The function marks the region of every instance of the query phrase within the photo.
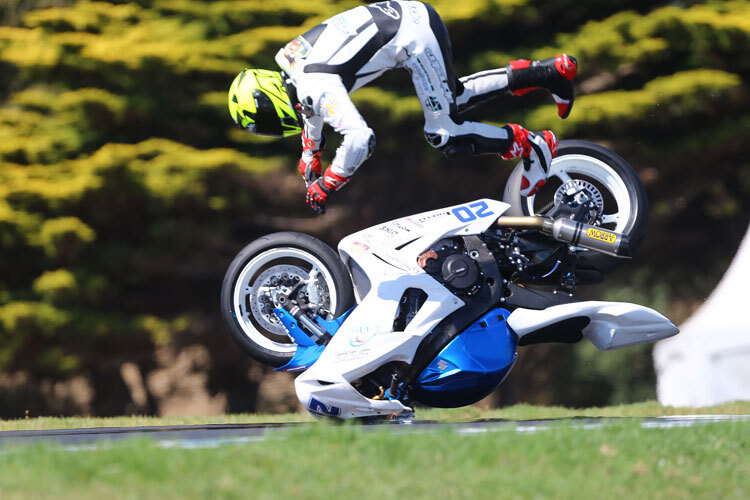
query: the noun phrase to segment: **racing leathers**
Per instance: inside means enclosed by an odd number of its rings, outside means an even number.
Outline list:
[[[429,143],[448,155],[495,153],[505,158],[528,158],[521,191],[524,195],[533,194],[545,181],[549,164],[558,142],[550,131],[534,135],[516,124],[502,127],[459,119],[459,113],[504,93],[522,94],[539,86],[552,90],[560,116],[567,116],[573,101],[572,82],[577,66],[575,59],[564,55],[545,61],[514,61],[504,68],[494,69],[459,78],[453,72],[450,40],[443,22],[431,6],[417,1],[395,0],[360,6],[334,16],[291,41],[276,54],[276,60],[283,71],[290,95],[296,96],[297,109],[303,120],[303,152],[298,169],[308,185],[307,201],[319,213],[323,212],[327,196],[344,185],[358,168],[373,152],[375,136],[349,98],[349,94],[372,81],[388,70],[401,67],[410,72],[425,118],[424,132]],[[320,160],[325,122],[344,137],[331,164],[324,174]]]

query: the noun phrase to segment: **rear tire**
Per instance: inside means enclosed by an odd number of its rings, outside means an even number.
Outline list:
[[[523,197],[519,194],[523,169],[523,161],[517,164],[506,183],[503,200],[511,205],[507,215],[545,215],[554,202],[554,195],[561,187],[563,182],[572,179],[599,192],[607,222],[600,221],[596,224],[629,237],[631,254],[635,253],[645,235],[648,222],[648,202],[644,186],[634,169],[618,154],[605,147],[591,142],[579,140],[565,140],[560,142],[557,156],[553,159],[547,184],[535,196]],[[583,270],[594,269],[603,274],[612,270],[621,264],[624,260],[585,249],[576,249],[577,267]]]
[[[335,252],[323,242],[306,234],[290,232],[280,232],[261,237],[244,248],[234,259],[226,272],[222,286],[221,299],[222,317],[230,335],[243,351],[260,362],[275,367],[282,366],[290,360],[296,350],[296,346],[271,310],[279,305],[275,298],[278,293],[287,293],[299,281],[312,280],[302,288],[302,293],[308,293],[315,312],[327,319],[338,317],[355,304],[351,281],[347,271]],[[320,278],[310,279],[313,269]]]

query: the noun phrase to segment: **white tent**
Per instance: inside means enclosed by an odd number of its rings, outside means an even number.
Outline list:
[[[701,407],[737,400],[750,400],[750,292],[750,228],[744,238],[732,263],[720,282],[705,303],[680,327],[681,333],[674,337],[658,342],[654,350],[654,359],[657,377],[657,394],[659,402],[663,405]]]

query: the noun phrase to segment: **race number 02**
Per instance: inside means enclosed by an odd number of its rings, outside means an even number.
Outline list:
[[[492,215],[495,213],[490,210],[486,202],[480,201],[471,204],[454,208],[452,212],[459,221],[466,223],[477,219],[478,218],[484,218]]]

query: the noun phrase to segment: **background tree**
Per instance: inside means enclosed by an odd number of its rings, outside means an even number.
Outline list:
[[[80,2],[39,0],[0,3],[4,26],[0,26],[0,374],[0,416],[19,416],[28,408],[34,413],[153,413],[169,411],[165,402],[179,395],[188,379],[202,388],[213,411],[256,410],[269,372],[243,357],[222,330],[217,304],[222,273],[236,251],[257,236],[275,230],[305,230],[334,244],[348,232],[391,218],[481,197],[498,197],[512,165],[493,157],[449,161],[423,141],[421,111],[407,72],[395,71],[352,96],[378,138],[376,153],[333,201],[326,217],[316,218],[303,204],[303,187],[294,170],[300,147],[297,139],[268,140],[235,129],[226,111],[226,88],[242,67],[275,67],[272,56],[289,40],[337,12],[360,4],[355,1],[237,1],[159,0]],[[570,119],[559,121],[550,99],[543,92],[501,99],[470,117],[486,121],[524,123],[531,129],[553,128],[561,138],[584,138],[604,143],[631,161],[646,184],[651,204],[650,230],[638,255],[590,295],[645,303],[680,321],[706,297],[732,258],[750,218],[750,172],[746,143],[750,133],[750,3],[744,0],[693,2],[600,1],[480,0],[452,2],[433,2],[451,32],[458,75],[503,65],[514,58],[546,58],[563,50],[580,58],[579,96]],[[525,347],[520,363],[496,400],[502,403],[521,401],[582,405],[639,400],[654,396],[649,347],[593,355],[591,345]],[[329,134],[328,161],[338,140]]]

